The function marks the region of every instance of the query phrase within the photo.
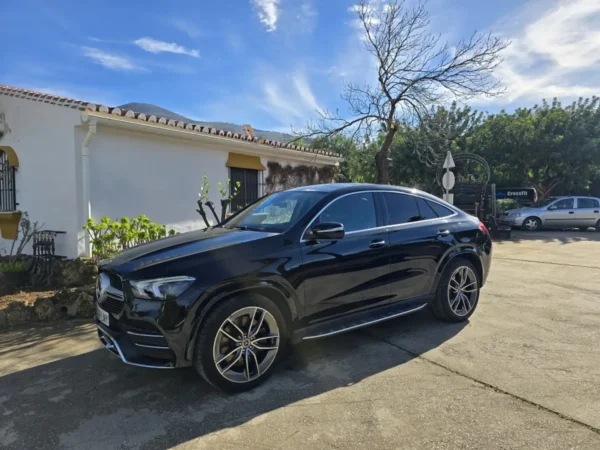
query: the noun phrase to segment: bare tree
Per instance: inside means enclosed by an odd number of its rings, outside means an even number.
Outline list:
[[[412,8],[407,6],[405,0],[394,0],[384,5],[372,4],[365,0],[361,0],[355,9],[364,30],[364,40],[366,48],[377,60],[377,86],[345,83],[341,96],[347,103],[350,117],[343,116],[338,112],[320,111],[318,119],[296,134],[300,137],[332,136],[341,133],[348,134],[354,138],[368,138],[373,131],[382,132],[384,136],[380,149],[376,156],[377,182],[387,184],[389,180],[389,152],[394,136],[402,124],[415,124],[425,117],[432,106],[450,98],[464,100],[479,96],[496,96],[503,92],[499,80],[492,74],[501,61],[500,53],[510,44],[491,34],[474,33],[467,39],[462,39],[454,46],[441,42],[441,37],[429,31],[429,15],[423,2]]]

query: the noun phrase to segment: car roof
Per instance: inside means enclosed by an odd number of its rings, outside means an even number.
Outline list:
[[[355,192],[372,191],[393,191],[420,196],[442,204],[457,212],[460,210],[438,197],[418,189],[391,185],[387,185],[366,183],[330,183],[324,184],[306,186],[290,189],[290,191],[303,192],[322,192],[326,194],[325,198],[330,199],[338,196]]]
[[[335,192],[343,193],[358,192],[368,190],[390,190],[408,193],[425,193],[416,189],[397,186],[365,183],[329,183],[327,184],[321,184],[305,186],[289,189],[292,191],[313,191],[330,193]]]

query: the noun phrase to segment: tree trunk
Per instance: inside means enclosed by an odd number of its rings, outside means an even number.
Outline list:
[[[384,140],[380,149],[376,156],[376,163],[377,173],[376,182],[379,184],[389,184],[389,164],[388,160],[390,147],[397,129],[396,127],[389,129]]]

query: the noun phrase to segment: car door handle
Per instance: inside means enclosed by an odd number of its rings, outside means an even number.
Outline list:
[[[440,236],[446,236],[450,234],[450,231],[448,230],[441,230],[437,232],[437,235]]]
[[[600,210],[594,210],[594,213],[599,213],[600,211]]]
[[[384,240],[373,240],[375,241],[371,241],[369,245],[370,248],[380,248],[385,246],[386,245],[386,241]]]
[[[570,211],[569,214],[574,214],[574,211]]]

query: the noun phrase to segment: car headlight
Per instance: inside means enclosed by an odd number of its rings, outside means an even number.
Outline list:
[[[511,213],[510,216],[511,217],[517,218],[521,216],[521,214],[519,213]]]
[[[157,300],[171,300],[176,298],[181,295],[184,291],[188,289],[195,280],[195,278],[186,276],[179,276],[175,277],[161,278],[136,281],[130,281],[130,285],[134,294],[137,298]]]

